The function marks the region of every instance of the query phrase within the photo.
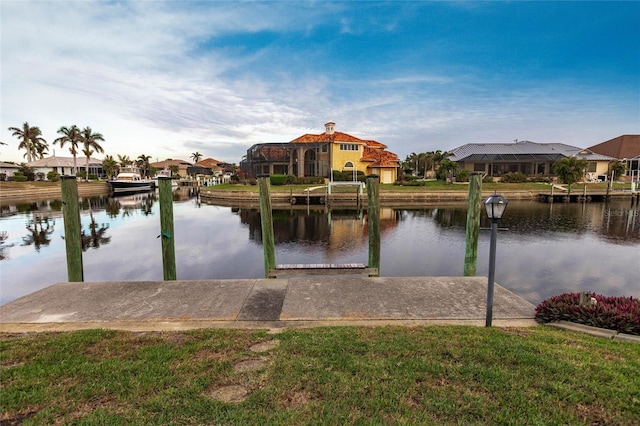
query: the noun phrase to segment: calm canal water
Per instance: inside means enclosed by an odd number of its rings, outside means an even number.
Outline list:
[[[496,265],[496,282],[536,304],[551,296],[565,292],[590,291],[612,296],[619,295],[640,297],[640,211],[628,202],[569,204],[547,204],[534,201],[511,201],[499,226]],[[162,280],[159,206],[156,194],[138,194],[134,196],[84,198],[81,204],[84,276],[86,282]],[[201,204],[182,189],[175,196],[174,210],[177,277],[182,280],[246,278],[260,278],[264,276],[259,213],[257,209],[235,208]],[[381,212],[381,276],[462,276],[464,267],[466,203],[413,208],[383,208]],[[59,199],[18,205],[3,205],[0,222],[0,305],[53,284],[67,280],[63,219]],[[310,209],[298,206],[294,209],[273,211],[277,263],[368,263],[367,211]],[[477,275],[486,277],[488,266],[489,230],[482,230],[480,236]],[[483,217],[482,227],[490,226]]]

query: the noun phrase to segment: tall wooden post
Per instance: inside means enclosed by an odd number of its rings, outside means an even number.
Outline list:
[[[480,173],[472,173],[470,177],[466,229],[466,243],[464,267],[464,276],[476,276],[478,242],[479,236],[480,220],[482,208],[481,192],[482,188],[482,178]]]
[[[63,214],[65,237],[68,279],[69,282],[83,282],[83,269],[80,214],[79,211],[77,182],[75,176],[61,176],[61,191],[63,203]]]
[[[270,191],[270,176],[267,174],[262,174],[257,176],[260,200],[260,210],[264,259],[265,277],[269,278],[269,270],[276,268],[275,251],[275,240],[274,236],[271,204]]]
[[[158,183],[160,207],[160,212],[162,251],[163,269],[163,280],[176,280],[175,239],[174,233],[173,210],[173,194],[171,186],[171,178],[162,176],[158,178]]]
[[[379,176],[375,175],[371,175],[367,177],[367,192],[368,214],[369,253],[368,254],[368,266],[371,268],[377,268],[378,272],[376,276],[380,276],[380,253],[381,249],[380,244],[380,207],[379,184]]]

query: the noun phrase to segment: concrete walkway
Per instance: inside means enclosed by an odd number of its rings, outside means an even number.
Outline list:
[[[336,325],[381,325],[388,324],[409,325],[456,324],[485,325],[487,280],[483,277],[345,277],[317,276],[282,279],[208,280],[198,281],[60,283],[0,306],[0,332],[52,331],[102,328],[138,331],[161,330],[179,330],[210,327],[243,328],[273,328]],[[493,324],[497,326],[534,326],[534,305],[496,284],[494,295]]]

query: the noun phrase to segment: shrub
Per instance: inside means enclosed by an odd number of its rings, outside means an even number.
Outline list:
[[[18,171],[20,172],[15,172],[13,176],[13,180],[17,182],[24,182],[28,180],[28,177],[23,174],[23,172]]]
[[[588,295],[596,300],[595,304],[580,305],[580,293],[566,293],[545,300],[536,307],[535,320],[540,323],[545,323],[563,320],[596,327],[603,328],[640,336],[640,300],[632,297],[607,297],[593,293]]]
[[[270,175],[270,181],[271,185],[278,186],[284,185],[287,183],[289,175],[277,174],[272,174],[274,175]]]
[[[527,181],[527,180],[526,176],[519,172],[508,172],[504,174],[503,174],[501,178],[501,182],[508,183],[522,183]]]
[[[48,172],[46,177],[48,181],[54,182],[58,182],[60,179],[60,175],[57,171],[53,170],[52,170]]]
[[[465,169],[458,169],[456,173],[456,181],[459,182],[468,182],[470,174],[469,170]]]

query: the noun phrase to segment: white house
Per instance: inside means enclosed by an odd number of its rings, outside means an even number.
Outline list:
[[[20,168],[20,166],[16,164],[4,162],[0,162],[0,180],[6,180],[11,177],[13,177],[14,173],[18,171]]]
[[[30,162],[26,164],[33,169],[34,173],[43,179],[46,179],[47,174],[51,171],[56,171],[61,175],[74,175],[73,166],[74,166],[73,157],[58,157],[54,155],[54,156]],[[89,160],[89,174],[94,174],[98,176],[103,176],[102,160],[91,158]],[[86,157],[76,157],[76,163],[78,171],[84,171],[86,164]]]

